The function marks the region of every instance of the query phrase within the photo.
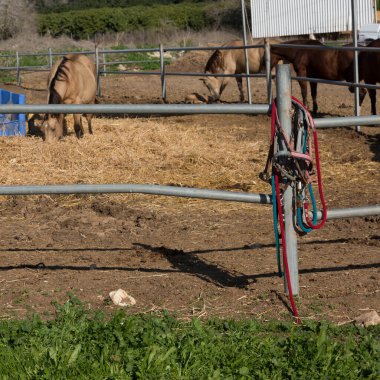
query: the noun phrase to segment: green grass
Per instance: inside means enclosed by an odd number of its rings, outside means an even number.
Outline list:
[[[47,56],[25,56],[19,55],[19,66],[23,67],[44,66],[48,66],[49,61]],[[0,67],[17,67],[17,62],[16,53],[13,51],[1,51],[0,56]],[[16,83],[17,79],[16,71],[0,70],[0,81],[6,83]],[[47,53],[46,51],[43,53]]]
[[[115,61],[122,62],[124,61],[132,63],[124,64],[127,68],[127,69],[131,67],[136,68],[143,71],[156,70],[160,70],[160,65],[159,58],[150,56],[149,53],[143,52],[133,52],[129,53],[118,53],[108,54],[106,57],[107,62],[113,62]],[[114,46],[110,48],[113,50],[125,50],[129,47],[121,45]],[[110,65],[106,70],[117,70],[118,65]],[[165,64],[169,64],[171,59],[164,59]],[[100,66],[103,63],[102,58],[100,58]],[[143,47],[138,48],[149,48],[145,46]]]
[[[10,320],[0,322],[0,378],[7,379],[207,379],[378,379],[380,375],[380,357],[379,326],[367,329],[361,329],[351,326],[335,327],[325,323],[308,323],[299,327],[286,323],[260,323],[256,321],[246,321],[210,320],[204,323],[197,319],[184,323],[166,315],[160,317],[149,315],[128,316],[121,310],[109,317],[85,312],[79,301],[72,296],[69,302],[57,307],[55,318],[45,322],[36,316],[22,321]]]
[[[131,53],[115,53],[106,55],[106,62],[111,62],[116,61],[121,62],[128,61],[129,63],[124,64],[127,70],[134,68],[142,71],[159,70],[160,66],[159,58],[151,57],[148,53],[142,52],[133,52]],[[20,55],[19,60],[19,65],[23,67],[40,67],[42,66],[49,67],[49,56],[27,56]],[[9,51],[2,51],[0,54],[0,67],[16,67],[16,56],[15,52]],[[0,70],[0,81],[4,83],[17,83],[17,74],[15,70]],[[129,47],[122,45],[118,45],[111,48],[113,50],[125,50]],[[106,70],[118,70],[118,64],[106,66]],[[103,70],[103,58],[100,54],[99,61],[100,70]],[[76,48],[71,50],[71,53],[75,51],[79,53],[80,49]],[[169,64],[171,59],[165,58],[165,64]],[[53,58],[53,62],[60,57],[54,56]],[[47,53],[46,50],[38,53]],[[139,48],[144,48],[149,46],[142,46]],[[21,73],[22,75],[25,71],[23,69]],[[95,57],[89,56],[93,59]]]

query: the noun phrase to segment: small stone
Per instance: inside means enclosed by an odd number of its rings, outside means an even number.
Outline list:
[[[115,305],[124,307],[129,306],[135,305],[137,301],[124,290],[122,289],[117,289],[119,290],[109,292],[109,295],[111,299]]]
[[[373,311],[368,312],[361,315],[354,319],[354,322],[355,326],[360,327],[366,327],[380,324],[380,317],[377,312],[373,310]]]

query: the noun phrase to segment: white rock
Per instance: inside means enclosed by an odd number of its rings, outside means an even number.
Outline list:
[[[136,304],[136,300],[126,292],[126,291],[122,289],[117,289],[119,290],[112,291],[108,294],[115,305],[124,307],[131,306]]]
[[[368,327],[368,326],[380,324],[380,317],[377,312],[375,310],[365,313],[354,319],[354,324],[357,326]]]

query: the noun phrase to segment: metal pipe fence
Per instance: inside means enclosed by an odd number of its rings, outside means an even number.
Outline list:
[[[157,48],[145,48],[121,49],[113,50],[105,49],[101,50],[97,48],[93,51],[82,51],[81,54],[90,55],[94,55],[96,63],[97,72],[98,94],[101,95],[101,77],[109,74],[132,75],[159,75],[161,79],[161,96],[164,102],[166,101],[166,82],[165,78],[168,76],[211,77],[259,78],[263,77],[267,77],[267,98],[269,101],[272,97],[270,57],[270,44],[265,45],[261,44],[256,45],[232,46],[185,47],[171,47],[165,48],[161,45]],[[266,56],[265,74],[248,74],[248,72],[243,74],[215,74],[183,72],[168,72],[165,67],[165,60],[164,56],[165,52],[207,51],[222,50],[248,49],[251,48],[264,48]],[[16,71],[17,75],[17,82],[21,84],[21,76],[22,72],[42,72],[49,71],[53,63],[53,56],[61,56],[73,53],[78,53],[77,51],[61,52],[53,52],[49,48],[47,53],[20,53],[16,52],[16,66],[0,67],[0,71]],[[273,44],[273,46],[281,46],[289,48],[298,48],[320,50],[344,50],[357,52],[366,51],[375,51],[379,52],[379,48],[358,47],[350,46],[334,46],[296,45],[283,43],[281,44]],[[129,60],[107,61],[106,54],[127,54],[129,53],[159,53],[160,57],[156,60]],[[351,82],[345,82],[333,81],[315,78],[301,77],[294,76],[294,80],[343,86],[351,86],[355,88],[380,89],[379,85],[370,85]],[[156,62],[160,64],[159,70],[155,71],[146,71],[108,70],[107,67],[118,64],[143,64],[141,63]],[[30,66],[20,65],[20,57],[47,57],[48,61],[47,65],[36,66]],[[10,54],[0,55],[0,58],[15,58],[15,56]],[[100,62],[99,55],[103,56],[103,62]]]
[[[0,114],[37,113],[53,113],[57,114],[61,113],[76,114],[88,113],[91,114],[114,114],[137,115],[180,115],[203,114],[259,114],[268,115],[271,110],[270,104],[170,104],[73,104],[69,105],[59,104],[25,104],[21,105],[13,104],[4,104],[0,106]],[[380,125],[380,115],[373,115],[369,116],[354,116],[323,118],[314,119],[317,129],[328,128],[350,127],[359,124],[369,126]]]
[[[294,44],[290,44],[282,43],[280,44],[272,44],[273,47],[283,47],[293,49],[291,48],[299,49],[320,50],[325,50],[346,51],[357,51],[361,52],[364,51],[375,52],[379,52],[380,50],[379,48],[367,47],[362,46],[364,47],[357,46],[359,47],[349,46],[331,46],[325,45],[321,46],[317,45],[310,45]]]
[[[270,104],[202,104],[72,104],[68,105],[64,104],[43,104],[39,105],[25,104],[21,105],[13,104],[4,104],[0,106],[0,114],[35,113],[53,113],[58,114],[62,113],[75,114],[119,114],[142,115],[179,115],[202,114],[268,114],[270,111]]]
[[[0,195],[64,194],[137,193],[143,194],[173,196],[266,204],[272,204],[271,194],[260,194],[169,186],[134,184],[68,184],[66,185],[28,186],[0,186]],[[102,104],[98,105],[65,105],[61,104],[37,105],[16,105],[6,104],[0,106],[0,113],[85,113],[102,114],[106,113],[117,114],[149,115],[196,114],[268,114],[270,110],[270,104],[240,104],[226,105],[218,104],[202,105],[168,104],[159,105],[151,104],[129,105]],[[287,223],[286,232],[291,237],[288,241],[290,270],[292,282],[294,286],[294,294],[298,293],[297,243],[295,234],[290,232],[293,226],[292,201],[291,197],[284,197]],[[283,72],[282,77],[278,76],[277,95],[279,99],[278,108],[283,124],[285,119],[289,120],[290,111],[289,109],[291,91],[289,70]],[[328,210],[328,219],[374,215],[380,214],[380,205],[373,205],[356,208]],[[321,127],[324,123],[329,126],[350,126],[359,122],[363,124],[367,121],[372,123],[380,122],[380,115],[368,117],[329,118],[316,120],[317,127]],[[288,102],[282,102],[285,98]]]
[[[203,189],[195,188],[145,184],[63,184],[61,185],[34,185],[0,186],[0,195],[18,196],[41,195],[46,195],[97,194],[140,194],[162,196],[166,196],[181,197],[197,199],[206,199],[210,200],[259,204],[268,205],[272,204],[272,194],[248,193],[220,190]],[[375,205],[371,206],[367,206],[348,208],[328,209],[327,214],[327,220],[380,215],[380,205]],[[321,212],[317,212],[317,219],[320,220],[322,216]]]
[[[161,196],[170,196],[203,199],[208,199],[224,201],[229,201],[249,203],[268,204],[272,204],[272,197],[268,194],[260,194],[215,190],[170,186],[143,184],[67,184],[63,185],[20,186],[0,186],[0,195],[26,195],[57,194],[101,194],[132,193],[147,194]]]
[[[302,81],[306,81],[314,83],[326,84],[337,85],[335,86],[353,87],[371,89],[380,89],[380,86],[378,85],[363,84],[351,82],[345,82],[329,80],[319,79],[314,78],[304,77],[293,76],[292,78],[293,80]]]

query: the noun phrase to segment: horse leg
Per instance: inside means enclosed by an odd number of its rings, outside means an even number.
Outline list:
[[[74,117],[74,128],[77,138],[82,138],[84,133],[83,128],[81,116],[80,114],[75,114]]]
[[[311,93],[313,104],[313,113],[317,113],[318,109],[317,100],[317,83],[311,82],[310,83]]]
[[[359,91],[359,106],[362,106],[362,104],[367,93],[367,90],[364,88],[360,88]],[[352,93],[356,92],[355,91],[355,87],[353,86],[349,86],[349,91]]]
[[[222,94],[227,85],[228,81],[227,81],[223,78],[222,77],[222,81],[219,92],[220,96],[220,98]]]
[[[93,134],[92,125],[92,120],[93,114],[86,114],[86,116],[85,114],[88,125],[89,133],[92,134]]]
[[[372,115],[376,115],[376,90],[374,89],[370,89],[368,90],[371,102],[371,109]]]
[[[299,81],[299,83],[303,100],[303,104],[308,108],[307,93],[307,82],[305,81]],[[299,74],[296,75],[300,76]]]
[[[308,109],[307,93],[307,81],[301,80],[299,81],[298,82],[301,90],[302,100],[303,98],[303,103]],[[293,63],[294,70],[295,70],[298,77],[306,77],[308,76],[306,70],[307,69],[303,67],[295,66]]]
[[[240,102],[243,103],[244,101],[244,95],[243,88],[242,77],[236,77],[236,80],[240,95]]]

